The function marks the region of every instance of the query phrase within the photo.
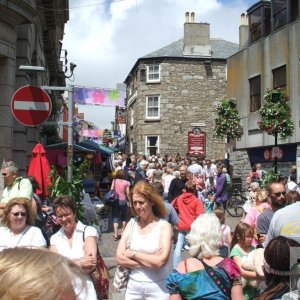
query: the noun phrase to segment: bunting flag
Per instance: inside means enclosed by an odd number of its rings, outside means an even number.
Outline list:
[[[103,136],[103,130],[101,129],[81,129],[80,132],[80,136],[89,137],[93,137],[98,138]]]
[[[124,107],[125,105],[126,90],[119,90],[118,89],[112,90],[106,89],[94,88],[76,87],[75,85],[74,90],[74,103],[81,104],[87,104],[105,106],[119,106]]]

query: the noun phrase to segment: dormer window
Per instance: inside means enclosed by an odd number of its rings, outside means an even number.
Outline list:
[[[250,22],[251,41],[252,42],[254,42],[258,40],[262,37],[261,30],[261,8],[259,8],[257,9],[251,13]]]
[[[273,18],[274,26],[274,30],[275,30],[287,24],[287,0],[273,0],[272,3]]]
[[[290,10],[291,20],[289,21],[294,22],[296,20],[299,15],[299,5],[298,0],[291,0],[290,5]]]
[[[271,13],[270,2],[268,1],[261,1],[254,5],[250,8],[247,11],[249,20],[250,28],[250,42],[252,43],[270,34],[271,30]]]

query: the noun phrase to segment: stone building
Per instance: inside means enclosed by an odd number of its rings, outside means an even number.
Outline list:
[[[216,140],[213,136],[213,132],[216,107],[220,100],[226,96],[226,86],[227,82],[226,73],[227,65],[225,60],[239,49],[237,44],[220,39],[210,38],[210,24],[194,22],[195,17],[194,13],[187,13],[184,25],[184,38],[174,42],[160,49],[138,59],[126,78],[127,92],[127,152],[133,153],[137,152],[147,154],[177,154],[186,155],[188,151],[188,133],[198,126],[206,135],[206,157],[215,158],[224,158],[225,149],[224,141]]]
[[[241,139],[237,141],[235,150],[232,157],[235,162],[234,168],[236,175],[245,178],[251,164],[261,163],[266,168],[270,168],[274,160],[274,154],[272,150],[275,141],[274,136],[263,133],[258,127],[257,122],[261,119],[258,110],[263,104],[263,96],[268,89],[284,88],[290,100],[291,116],[295,127],[294,134],[284,142],[278,140],[279,144],[278,170],[284,174],[288,174],[291,165],[295,164],[296,156],[300,156],[300,131],[299,126],[300,108],[299,104],[300,94],[300,68],[299,64],[300,52],[300,0],[273,0],[271,1],[259,1],[247,10],[247,15],[242,14],[242,23],[240,27],[240,50],[228,59],[228,86],[227,95],[239,99],[239,108],[244,128],[244,134]]]
[[[38,140],[41,141],[40,131],[41,127],[26,127],[16,121],[13,116],[11,110],[11,100],[15,91],[22,86],[30,84],[38,86],[45,85],[53,85],[65,86],[65,78],[60,59],[61,55],[64,27],[69,18],[69,0],[26,0],[22,1],[10,0],[0,2],[0,163],[3,159],[16,161],[22,173],[25,173],[31,156],[31,151]],[[42,73],[34,73],[30,74],[19,70],[19,65],[36,66],[41,66],[46,68],[46,72]],[[59,95],[51,95],[52,102],[58,102]]]

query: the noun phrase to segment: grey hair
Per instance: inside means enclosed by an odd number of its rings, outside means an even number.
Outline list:
[[[3,162],[1,168],[2,169],[8,169],[10,174],[17,174],[19,170],[15,163],[16,162],[10,161],[6,162]]]
[[[221,245],[222,232],[220,222],[216,215],[212,213],[206,213],[201,215],[192,223],[190,232],[187,236],[187,240],[189,241],[190,245],[190,254],[192,257],[196,257],[200,259],[204,257],[208,258],[219,255],[219,249]]]

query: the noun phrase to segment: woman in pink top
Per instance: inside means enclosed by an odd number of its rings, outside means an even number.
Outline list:
[[[266,190],[263,189],[256,192],[256,203],[254,207],[250,208],[249,212],[247,214],[242,222],[247,224],[251,226],[255,229],[255,237],[252,242],[252,246],[256,247],[259,243],[256,233],[257,219],[260,214],[266,209],[269,207],[269,204],[267,203],[268,195]]]
[[[121,169],[116,172],[115,178],[112,183],[111,188],[112,189],[114,189],[119,199],[119,202],[115,203],[112,208],[112,213],[114,232],[114,240],[117,241],[119,237],[118,232],[119,222],[121,221],[122,222],[122,226],[121,233],[124,231],[128,217],[128,210],[129,188],[130,184],[129,181],[125,180],[125,174],[126,176],[125,170]]]

